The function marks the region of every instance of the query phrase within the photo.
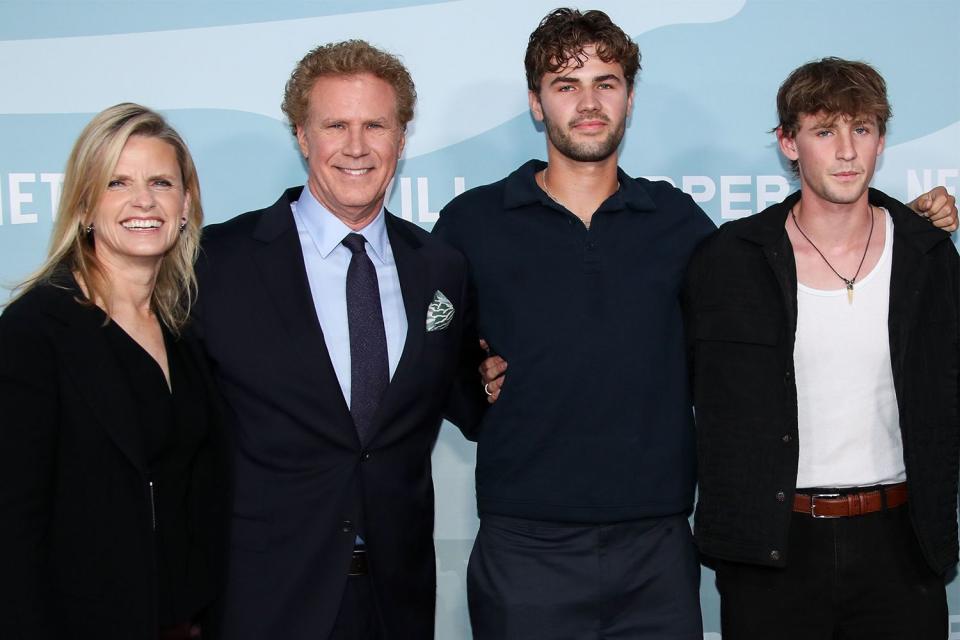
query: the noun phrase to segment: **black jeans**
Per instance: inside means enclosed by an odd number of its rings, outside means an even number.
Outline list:
[[[726,640],[944,640],[949,632],[944,578],[931,570],[924,559],[912,529],[907,504],[897,508],[861,516],[830,519],[815,519],[808,515],[793,513],[790,527],[787,568],[779,569],[716,560],[717,587],[720,593],[722,636]]]
[[[699,599],[699,563],[686,517],[676,516],[605,525],[589,525],[552,523],[482,514],[481,524],[469,563],[467,580],[470,617],[474,640],[703,640]]]

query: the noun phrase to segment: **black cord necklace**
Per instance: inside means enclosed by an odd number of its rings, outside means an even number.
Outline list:
[[[874,213],[872,205],[868,205],[870,209],[871,224],[865,248],[856,272],[852,278],[848,279],[841,275],[831,264],[820,250],[804,232],[800,226],[794,211],[795,207],[791,207],[790,214],[797,229],[800,233],[815,250],[835,275],[843,281],[846,286],[849,305],[853,303],[854,285],[856,282],[868,252],[874,228]]]

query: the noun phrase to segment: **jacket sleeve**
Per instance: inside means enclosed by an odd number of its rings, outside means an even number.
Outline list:
[[[43,335],[40,320],[21,313],[12,316],[8,311],[0,320],[0,402],[4,415],[0,423],[0,512],[3,518],[0,529],[0,617],[6,625],[3,636],[9,640],[34,640],[54,638],[52,613],[47,611],[49,604],[47,560],[48,532],[51,519],[58,433],[58,398],[55,354],[50,339]]]
[[[486,356],[479,344],[477,297],[468,262],[464,256],[464,273],[461,286],[461,298],[464,302],[463,329],[456,375],[445,408],[444,417],[458,427],[467,439],[474,441],[478,440],[480,425],[488,405],[479,374],[479,366]],[[457,232],[457,225],[450,222],[454,219],[449,205],[440,212],[439,218],[431,233],[462,254],[463,247]]]
[[[482,387],[479,366],[486,355],[480,347],[476,318],[476,297],[469,278],[465,273],[461,289],[461,298],[464,302],[463,329],[456,373],[445,407],[444,417],[458,427],[467,439],[476,441],[479,436],[479,428],[488,405]]]

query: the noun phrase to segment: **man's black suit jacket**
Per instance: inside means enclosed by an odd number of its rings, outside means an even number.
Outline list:
[[[303,188],[288,189],[274,205],[207,228],[198,267],[199,293],[196,322],[228,406],[227,422],[235,443],[233,515],[222,636],[231,640],[259,639],[316,640],[328,637],[336,619],[357,534],[367,543],[369,571],[387,638],[433,638],[436,579],[432,534],[434,517],[431,453],[458,366],[477,366],[459,355],[476,337],[471,328],[466,293],[466,265],[462,256],[414,225],[387,213],[387,231],[397,266],[409,328],[402,355],[377,414],[369,446],[362,447],[334,371],[311,296],[299,238],[290,207]],[[451,325],[440,331],[426,332],[427,309],[437,290],[442,292],[456,308]],[[463,427],[466,415],[449,416]]]

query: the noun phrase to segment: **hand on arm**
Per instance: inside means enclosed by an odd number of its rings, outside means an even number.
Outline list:
[[[508,364],[503,358],[497,355],[493,355],[486,358],[479,366],[479,370],[487,397],[487,401],[491,404],[497,401],[505,380],[505,374]],[[489,354],[490,352],[489,347],[485,340],[481,339],[480,346]]]
[[[955,231],[958,227],[958,211],[955,197],[949,194],[943,186],[938,186],[917,198],[908,205],[911,209],[920,215],[927,218],[937,227],[950,232]]]

